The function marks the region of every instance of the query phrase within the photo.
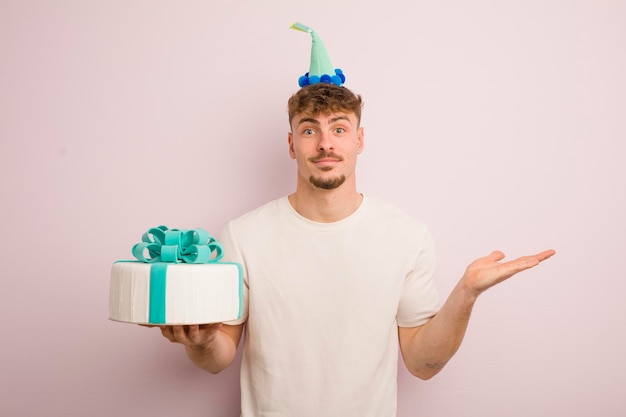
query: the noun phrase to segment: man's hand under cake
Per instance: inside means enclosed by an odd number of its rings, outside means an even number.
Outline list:
[[[214,340],[216,335],[222,326],[222,323],[214,323],[212,324],[188,325],[177,325],[159,326],[164,337],[175,343],[180,343],[186,346],[193,347],[202,347],[211,344]]]
[[[199,367],[213,373],[218,373],[227,367],[234,359],[237,352],[237,348],[243,329],[243,324],[237,325],[228,325],[221,323],[214,323],[212,324],[178,325],[168,325],[158,326],[164,337],[174,343],[179,343],[183,345],[191,361]]]

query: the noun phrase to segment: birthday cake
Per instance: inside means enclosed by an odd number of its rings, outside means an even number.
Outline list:
[[[142,242],[135,244],[132,250],[136,260],[114,262],[111,270],[109,300],[109,319],[116,321],[140,324],[167,325],[216,323],[238,319],[242,313],[242,303],[243,281],[241,264],[220,261],[223,255],[221,245],[203,229],[181,230],[160,226],[151,229],[143,235]]]

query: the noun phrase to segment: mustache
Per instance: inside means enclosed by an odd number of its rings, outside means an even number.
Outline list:
[[[332,152],[326,152],[322,151],[317,155],[313,157],[309,158],[309,161],[314,163],[326,158],[330,158],[335,159],[339,161],[343,161],[342,157]]]

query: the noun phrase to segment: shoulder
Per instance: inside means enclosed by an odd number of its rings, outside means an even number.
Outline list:
[[[381,241],[389,242],[393,242],[394,247],[402,247],[419,252],[426,249],[434,247],[434,240],[429,228],[425,222],[403,209],[394,204],[374,198],[367,198],[367,214],[365,217],[367,223],[373,226],[372,229],[378,229],[381,237]]]
[[[368,217],[370,215],[373,221],[383,222],[385,224],[402,228],[408,228],[413,231],[418,230],[427,232],[427,225],[417,217],[396,205],[392,203],[368,196],[366,198]]]
[[[254,209],[249,211],[242,215],[229,221],[224,228],[224,233],[230,233],[253,230],[262,226],[262,225],[269,224],[275,219],[281,217],[284,211],[287,200],[287,197],[282,197],[268,202]]]

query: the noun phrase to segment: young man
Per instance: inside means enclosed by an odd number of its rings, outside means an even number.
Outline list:
[[[472,262],[442,307],[433,284],[434,248],[427,228],[395,207],[357,192],[355,170],[357,158],[364,148],[364,133],[360,123],[362,99],[346,88],[331,84],[319,83],[301,88],[289,101],[289,155],[297,162],[297,186],[293,194],[271,202],[229,223],[221,238],[226,259],[243,264],[245,279],[245,315],[235,323],[194,326],[163,326],[162,334],[171,341],[183,344],[190,359],[198,366],[212,373],[220,372],[233,361],[245,323],[246,334],[241,374],[242,416],[391,417],[396,415],[398,349],[412,375],[426,380],[438,373],[460,347],[475,300],[483,291],[521,271],[533,267],[554,254],[552,250],[506,262],[500,262],[505,256],[498,251]]]

